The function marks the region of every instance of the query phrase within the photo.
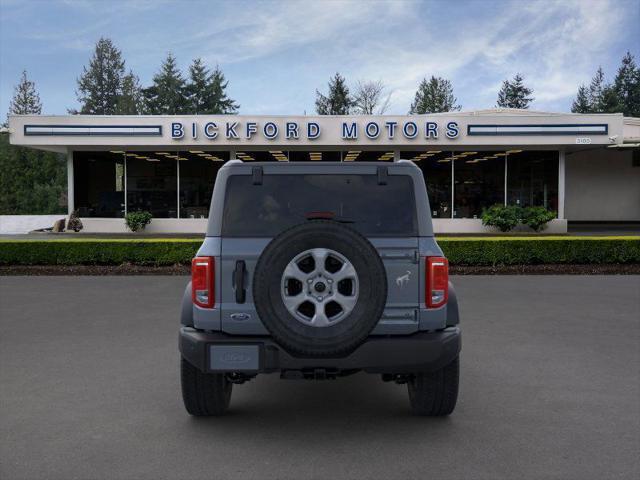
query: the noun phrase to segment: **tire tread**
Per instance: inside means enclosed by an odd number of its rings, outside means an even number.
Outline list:
[[[455,408],[457,401],[459,386],[459,356],[454,361],[439,370],[433,372],[417,373],[408,384],[408,390],[412,414],[424,416],[443,416],[450,415]]]
[[[195,416],[216,416],[223,415],[227,410],[229,406],[231,393],[233,385],[225,378],[224,374],[212,374],[204,373],[200,371],[183,358],[181,358],[181,384],[184,406],[189,414]]]

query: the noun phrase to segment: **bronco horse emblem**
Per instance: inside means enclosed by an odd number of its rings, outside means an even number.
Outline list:
[[[406,274],[401,276],[397,277],[396,282],[397,285],[402,288],[404,285],[408,283],[410,279],[411,271],[406,271]]]

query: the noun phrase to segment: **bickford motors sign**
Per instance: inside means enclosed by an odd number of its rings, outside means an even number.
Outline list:
[[[175,140],[205,138],[212,141],[223,138],[227,140],[242,139],[251,140],[258,136],[270,141],[281,140],[293,140],[304,139],[312,141],[321,138],[324,128],[316,121],[285,121],[281,122],[271,121],[262,122],[252,121],[227,121],[223,122],[209,121],[201,121],[181,122],[177,121],[171,123],[171,138]],[[442,125],[434,121],[375,121],[359,122],[350,120],[332,123],[331,127],[339,129],[339,132],[331,132],[332,137],[338,136],[343,140],[356,140],[363,137],[373,140],[383,138],[387,140],[393,140],[399,137],[409,140],[420,138],[435,140],[443,136],[449,139],[456,139],[460,133],[460,128],[457,122],[449,121]]]

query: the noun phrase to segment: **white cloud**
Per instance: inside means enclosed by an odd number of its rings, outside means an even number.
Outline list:
[[[194,2],[179,4],[147,0],[112,2],[83,1],[61,2],[55,10],[69,12],[75,28],[69,28],[35,14],[31,29],[19,32],[20,37],[43,44],[39,51],[61,56],[70,50],[90,51],[99,36],[109,35],[124,52],[128,66],[147,75],[157,68],[166,51],[174,51],[182,65],[199,55],[209,64],[219,63],[236,74],[231,84],[244,111],[285,113],[312,107],[314,89],[323,87],[331,74],[338,70],[352,82],[360,79],[383,80],[392,93],[390,113],[407,112],[419,81],[426,76],[437,75],[452,79],[457,97],[465,108],[493,106],[501,81],[520,71],[534,91],[536,109],[556,109],[573,97],[579,84],[588,81],[599,64],[608,58],[614,44],[622,38],[630,38],[631,28],[640,36],[639,27],[632,22],[639,12],[640,4],[636,0],[620,5],[621,0],[594,0],[483,2],[343,1],[230,2],[226,3]],[[38,9],[31,4],[1,0],[3,4],[2,21],[20,22]],[[270,87],[277,70],[278,85]]]

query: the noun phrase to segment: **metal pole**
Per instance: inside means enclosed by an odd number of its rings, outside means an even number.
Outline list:
[[[566,154],[565,149],[561,149],[559,152],[558,177],[558,219],[565,219],[565,174],[566,164],[565,166]]]
[[[507,204],[507,200],[508,176],[508,154],[505,154],[504,167],[504,206],[508,205]]]
[[[128,176],[127,167],[127,155],[123,153],[124,157],[124,214],[126,218],[126,216],[128,212],[128,189],[127,184],[128,184],[127,180]]]
[[[449,154],[451,154],[451,217],[453,220],[454,216],[454,208],[455,188],[455,183],[454,179],[455,173],[455,169],[454,165],[455,161],[453,151]]]
[[[177,217],[179,220],[180,216],[180,161],[179,159],[175,159],[177,171]],[[179,153],[178,156],[180,156]]]
[[[67,154],[67,193],[68,213],[69,215],[74,211],[75,207],[74,176],[73,151],[70,149],[68,149]]]

